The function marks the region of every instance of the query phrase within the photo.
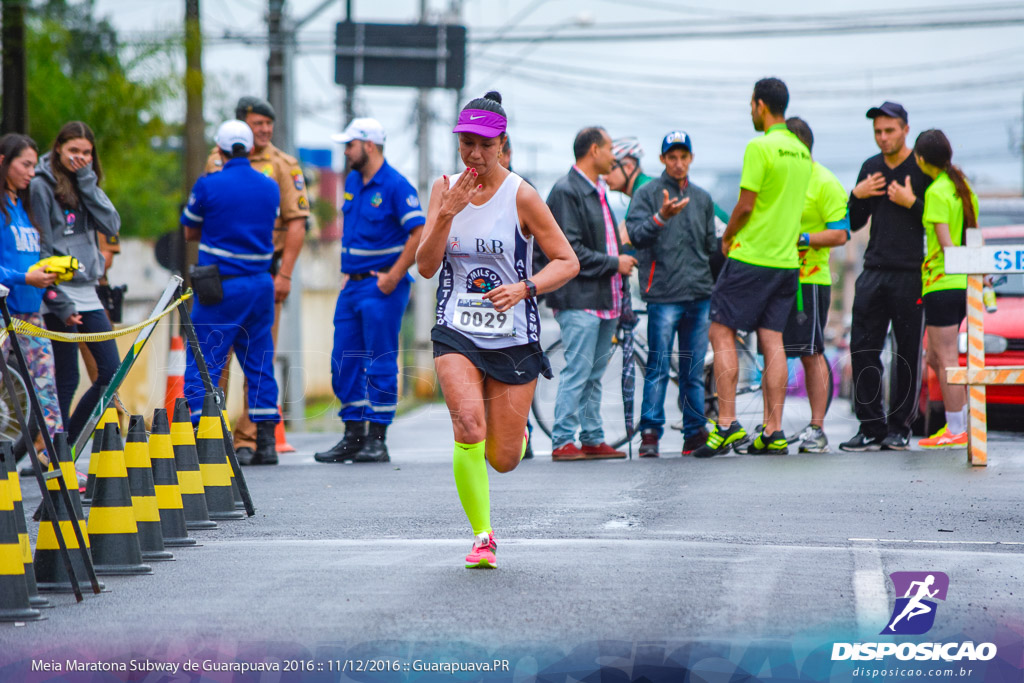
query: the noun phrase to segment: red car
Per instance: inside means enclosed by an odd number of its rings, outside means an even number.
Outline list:
[[[997,312],[985,314],[984,322],[985,342],[985,363],[987,367],[1010,366],[1024,366],[1024,273],[994,275],[997,300]],[[990,418],[1016,430],[1024,429],[1024,385],[987,386],[986,397]],[[931,434],[946,422],[940,388],[934,371],[926,367],[927,379],[921,395],[921,410],[924,421],[923,433]],[[1006,225],[999,227],[982,227],[985,245],[1024,244],[1024,225]],[[966,319],[959,330],[959,364],[966,367]],[[984,222],[984,208],[979,211]]]

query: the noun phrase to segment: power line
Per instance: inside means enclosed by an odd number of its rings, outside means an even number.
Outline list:
[[[508,35],[500,37],[471,34],[466,39],[471,42],[531,43],[540,39],[550,42],[629,42],[675,40],[689,40],[823,36],[863,33],[892,33],[926,31],[946,29],[951,30],[986,28],[1004,28],[1024,24],[1024,15],[995,16],[997,17],[940,19],[900,23],[873,21],[835,25],[747,28],[734,28],[703,30],[685,30],[634,32],[584,32],[546,37],[541,34]]]

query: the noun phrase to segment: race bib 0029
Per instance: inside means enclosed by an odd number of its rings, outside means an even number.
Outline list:
[[[514,322],[514,317],[511,310],[499,313],[495,311],[492,302],[483,299],[484,294],[476,293],[459,293],[457,297],[453,320],[453,326],[461,332],[478,337],[507,337],[515,335]]]

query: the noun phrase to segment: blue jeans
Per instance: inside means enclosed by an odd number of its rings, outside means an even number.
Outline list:
[[[703,373],[708,341],[710,298],[676,304],[648,303],[648,327],[647,331],[649,350],[641,410],[640,430],[653,429],[661,437],[665,420],[664,404],[674,337],[678,334],[680,379],[679,386],[679,402],[683,415],[684,437],[696,436],[705,425],[704,406],[705,397]]]
[[[598,445],[604,441],[601,413],[602,395],[601,380],[611,355],[611,341],[618,324],[617,319],[604,320],[582,310],[562,310],[555,317],[560,327],[566,366],[560,373],[556,399],[552,439],[553,449],[573,442],[579,428],[581,444]]]

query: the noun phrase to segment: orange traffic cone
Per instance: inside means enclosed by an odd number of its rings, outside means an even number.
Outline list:
[[[186,357],[183,338],[179,336],[173,336],[170,341],[170,345],[166,383],[165,404],[165,409],[169,415],[174,415],[175,400],[184,397],[184,378],[186,362]]]
[[[24,563],[24,570],[30,606],[37,608],[43,608],[54,607],[48,600],[40,596],[35,578],[32,556],[24,510],[22,492],[11,441],[2,441],[0,445],[3,459],[6,464],[6,480],[13,502],[20,547]],[[0,471],[0,480],[3,475]]]
[[[295,447],[288,443],[286,439],[284,420],[284,413],[279,404],[278,408],[279,414],[283,417],[276,423],[275,432],[276,449],[280,455],[280,453],[290,453],[296,451]]]
[[[198,457],[188,404],[184,397],[175,400],[175,406],[171,427],[171,436],[178,479],[183,505],[187,529],[216,529],[218,524],[210,519]]]
[[[164,545],[170,547],[196,546],[197,540],[188,536],[181,493],[179,486],[171,436],[166,411],[161,408],[154,411],[151,434],[149,441],[149,453]]]
[[[202,412],[196,435],[196,447],[210,519],[244,519],[244,514],[236,509],[232,492],[231,469],[227,462],[219,408],[214,395],[208,392],[204,399]]]
[[[47,506],[42,506],[42,516],[39,527],[34,558],[35,578],[40,591],[67,593],[73,592],[71,581],[60,553],[58,540],[56,534],[59,529],[67,549],[75,576],[80,584],[88,581],[88,573],[82,560],[77,539],[70,522],[71,515],[65,506],[58,480],[49,478],[46,482],[47,491],[57,515],[57,520],[50,519]],[[53,438],[61,463],[60,468],[71,498],[75,516],[81,529],[86,549],[91,546],[77,485],[77,478],[65,432],[57,432]],[[52,462],[48,470],[53,471]],[[101,590],[106,586],[100,582]]]
[[[14,503],[6,473],[8,468],[7,461],[13,461],[13,451],[6,447],[2,454],[4,462],[0,468],[4,480],[0,481],[0,621],[21,621],[38,620],[43,618],[40,611],[31,607],[29,600],[29,593],[26,581],[24,560],[19,535]]]
[[[165,561],[174,560],[173,554],[165,550],[148,449],[148,443],[143,415],[132,415],[130,418],[124,453],[132,501],[132,506],[138,530],[138,537],[143,560],[148,561]]]
[[[152,567],[143,564],[136,523],[132,506],[132,499],[121,439],[115,424],[108,424],[104,427],[103,446],[96,474],[96,488],[88,522],[96,575],[127,575],[152,574]]]
[[[94,493],[96,476],[96,468],[100,460],[99,454],[102,449],[102,436],[106,423],[112,423],[119,426],[116,410],[112,407],[108,407],[98,421],[93,434],[86,488],[82,501],[86,505],[90,505]],[[79,488],[76,483],[75,489]]]

